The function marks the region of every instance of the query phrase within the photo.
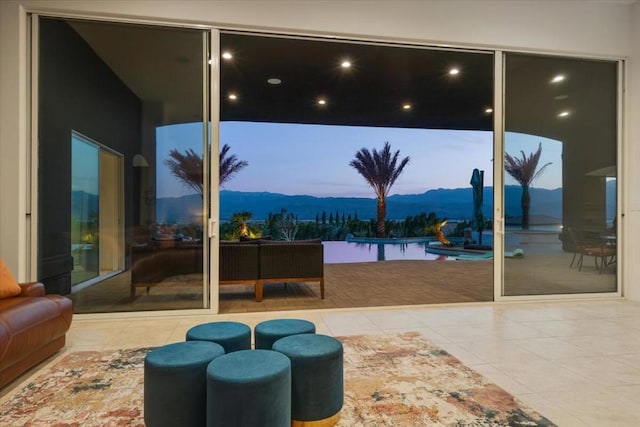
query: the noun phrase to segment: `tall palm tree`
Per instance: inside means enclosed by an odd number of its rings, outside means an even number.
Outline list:
[[[538,165],[542,149],[541,142],[537,151],[530,154],[528,158],[522,150],[521,152],[522,158],[513,157],[509,154],[505,152],[505,169],[522,187],[521,207],[522,211],[522,229],[525,230],[529,229],[529,219],[530,199],[529,188],[533,181],[542,174],[542,173],[552,162],[547,163],[538,169]]]
[[[220,157],[219,159],[220,165],[219,186],[221,186],[232,177],[232,176],[245,167],[248,166],[248,162],[243,160],[243,161],[238,160],[236,156],[232,154],[228,156],[228,152],[230,149],[229,145],[225,144],[220,152]]]
[[[385,237],[386,199],[391,188],[405,167],[409,162],[410,158],[406,157],[398,162],[400,150],[391,155],[390,143],[386,142],[383,148],[379,153],[375,148],[370,151],[364,147],[355,154],[355,159],[350,162],[350,165],[357,170],[373,188],[377,197],[377,222],[376,237]]]

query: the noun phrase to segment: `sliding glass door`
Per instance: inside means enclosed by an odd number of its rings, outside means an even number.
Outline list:
[[[617,216],[618,62],[520,54],[505,54],[504,155],[504,209],[505,213],[504,296],[603,293],[617,292],[618,229]]]
[[[73,259],[72,282],[72,289],[79,290],[122,271],[124,264],[124,252],[122,212],[123,190],[122,185],[123,155],[110,151],[80,134],[73,132],[71,140],[71,251]]]
[[[37,95],[39,174],[38,179],[39,277],[49,291],[68,295],[73,299],[75,312],[97,312],[204,308],[207,300],[207,244],[204,218],[208,215],[209,111],[209,31],[191,29],[40,17],[33,22],[38,34],[34,91]]]
[[[492,228],[493,194],[493,52],[487,52],[264,35],[221,33],[220,159],[236,166],[232,175],[220,174],[220,235],[227,251],[231,241],[263,237],[284,241],[321,239],[324,248],[325,300],[321,300],[316,283],[296,280],[286,286],[276,283],[265,286],[264,298],[273,310],[302,307],[327,308],[489,301],[493,300]],[[220,311],[263,310],[264,303],[255,303],[250,284],[253,278],[247,271],[229,271],[234,261],[221,250],[220,280],[233,286],[220,287]],[[373,161],[367,164],[366,153],[386,153],[378,156],[389,164],[376,170]],[[468,255],[484,257],[468,263],[455,257]]]
[[[326,283],[327,293],[350,306],[359,306],[350,295],[339,295],[353,265],[373,262],[388,269],[389,278],[404,277],[409,265],[419,272],[405,287],[408,303],[491,301],[496,295],[515,296],[617,292],[618,252],[617,194],[619,121],[619,62],[512,53],[496,58],[493,51],[451,49],[225,32],[219,37],[206,30],[45,17],[35,18],[34,91],[37,102],[38,179],[38,276],[50,292],[72,295],[76,312],[208,308],[209,200],[214,199],[221,240],[267,237],[284,240],[323,239],[326,274],[337,279]],[[358,166],[358,155],[386,150],[404,165],[382,196]],[[252,299],[246,288],[225,287],[220,293],[221,308],[236,309],[238,297]],[[302,285],[268,287],[284,300],[298,291],[316,302],[316,288]],[[389,304],[396,293],[382,289],[389,280],[381,280],[378,305]],[[494,126],[503,138],[501,159],[494,158]],[[220,77],[215,77],[217,99],[212,99],[210,70],[219,64]],[[502,177],[500,190],[494,210],[494,177]],[[494,101],[495,87],[504,88],[504,103]],[[209,169],[220,161],[220,175],[211,179]],[[493,65],[504,65],[502,86],[495,86],[501,75]],[[440,290],[446,284],[447,293],[425,291],[426,284]],[[499,276],[501,291],[494,294],[494,275]],[[210,105],[220,105],[219,114],[212,114]],[[210,135],[215,135],[215,150],[212,156]],[[494,239],[493,224],[506,224],[498,229]],[[364,253],[375,249],[373,261]],[[211,49],[211,39],[222,48]]]

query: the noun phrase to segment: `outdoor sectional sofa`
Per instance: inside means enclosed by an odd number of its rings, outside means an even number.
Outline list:
[[[203,269],[203,250],[201,245],[199,246],[177,246],[165,249],[158,249],[137,253],[132,264],[131,273],[130,298],[132,302],[136,299],[136,288],[141,287],[146,288],[148,294],[150,288],[160,283],[168,277],[183,274],[193,274],[202,273]]]
[[[250,284],[254,285],[255,301],[262,302],[264,283],[277,283],[319,281],[321,297],[324,300],[324,258],[322,241],[318,239],[291,241],[276,241],[264,239],[257,239],[244,241],[220,241],[220,259],[219,279],[220,285],[239,284]]]

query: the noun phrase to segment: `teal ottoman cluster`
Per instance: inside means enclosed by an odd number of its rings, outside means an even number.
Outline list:
[[[292,380],[292,427],[303,426],[333,426],[339,419],[344,400],[343,355],[343,345],[336,339],[327,335],[305,334],[287,336],[275,342],[272,349],[285,355],[291,360]]]
[[[255,350],[251,350],[251,327],[238,322],[212,322],[194,326],[187,331],[185,342],[170,344],[150,351],[145,358],[144,377],[144,419],[148,427],[176,426],[187,427],[283,427],[332,426],[338,421],[344,398],[343,373],[343,349],[340,341],[328,336],[315,334],[315,325],[311,322],[299,319],[277,319],[259,323],[254,330]]]
[[[278,340],[285,337],[298,334],[312,334],[316,332],[315,325],[311,322],[299,319],[276,319],[262,322],[255,326],[255,348],[271,350],[274,343]]]
[[[291,362],[285,355],[269,350],[243,350],[219,357],[210,364],[207,369],[207,427],[230,427],[234,426],[251,427],[291,427]]]
[[[150,427],[201,426],[205,425],[207,395],[206,370],[210,362],[220,356],[224,355],[224,349],[219,345],[211,342],[199,341],[191,341],[166,345],[153,350],[146,355],[144,363],[144,416],[145,424]]]

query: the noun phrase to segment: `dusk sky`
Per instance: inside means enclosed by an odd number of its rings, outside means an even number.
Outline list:
[[[365,180],[348,164],[362,147],[380,150],[388,140],[393,152],[400,150],[400,158],[409,156],[411,160],[391,190],[391,194],[413,194],[439,188],[467,188],[474,167],[485,171],[485,186],[492,186],[493,137],[492,132],[385,128],[241,122],[222,122],[220,130],[220,146],[227,144],[231,147],[230,152],[250,164],[230,180],[222,189],[241,191],[264,191],[294,195],[373,197],[373,191]],[[157,128],[157,197],[173,197],[191,193],[189,189],[171,175],[164,162],[173,147],[183,151],[192,148],[201,154],[201,124],[184,124]],[[509,133],[506,137],[506,151],[520,158],[522,149],[527,155],[536,150],[540,141],[543,145],[540,165],[554,162],[532,186],[551,189],[561,187],[561,142],[535,136]],[[506,176],[506,184],[516,184],[512,177]]]

